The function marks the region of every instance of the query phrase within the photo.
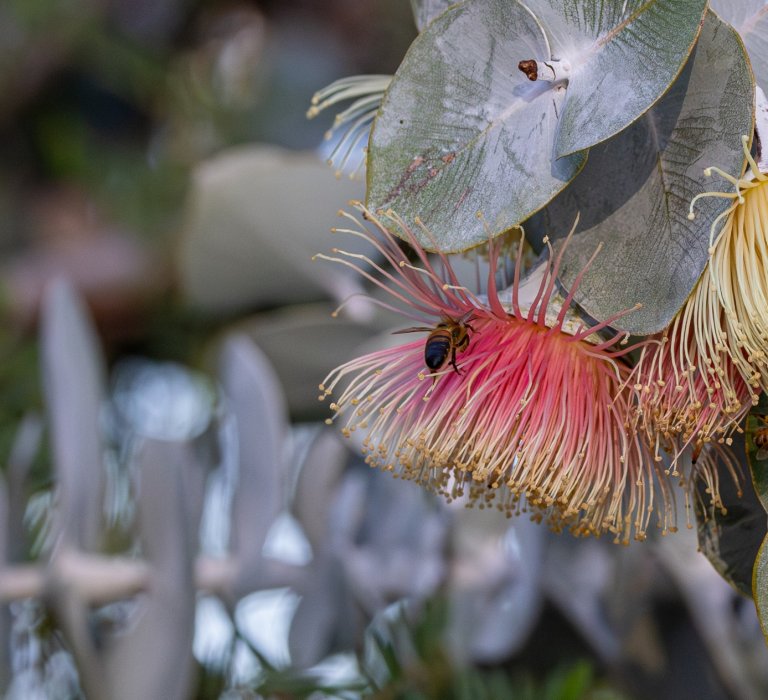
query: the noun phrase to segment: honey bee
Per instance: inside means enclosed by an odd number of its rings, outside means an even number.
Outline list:
[[[456,353],[465,351],[469,345],[470,338],[469,331],[475,332],[468,322],[471,316],[471,312],[457,320],[446,317],[434,327],[416,327],[395,331],[396,334],[415,332],[429,332],[424,349],[424,361],[426,366],[433,374],[444,368],[447,364],[451,365],[457,374],[463,374],[456,363]]]

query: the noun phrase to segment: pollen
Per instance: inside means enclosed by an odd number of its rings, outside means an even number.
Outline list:
[[[610,534],[622,543],[645,538],[654,513],[661,532],[677,529],[670,477],[682,467],[663,463],[659,450],[663,445],[656,426],[663,425],[662,435],[696,431],[697,424],[677,426],[678,416],[652,399],[684,400],[688,393],[677,389],[702,380],[702,375],[634,371],[625,358],[640,349],[646,369],[662,367],[653,350],[676,346],[674,342],[652,341],[630,346],[626,334],[610,331],[611,325],[631,309],[591,326],[582,322],[566,329],[567,314],[583,271],[558,309],[555,303],[556,281],[567,239],[556,256],[551,249],[542,271],[535,303],[526,309],[519,295],[523,241],[520,236],[513,284],[504,290],[497,243],[490,241],[487,252],[488,276],[481,295],[461,284],[446,254],[428,255],[420,245],[415,232],[393,212],[377,215],[357,204],[363,223],[351,214],[345,215],[357,226],[349,231],[369,241],[383,263],[338,251],[336,261],[356,268],[394,301],[388,306],[427,330],[449,320],[467,319],[468,342],[456,351],[456,369],[449,366],[431,375],[424,366],[425,337],[364,355],[335,369],[322,384],[340,395],[339,421],[349,429],[353,424],[366,431],[367,443],[385,446],[394,459],[372,451],[366,458],[369,464],[416,482],[445,497],[482,507],[493,504],[506,515],[528,512],[557,531],[568,529],[579,535]],[[715,396],[742,392],[727,369]],[[716,484],[705,460],[700,469],[711,486]],[[716,436],[719,425],[706,415],[704,421]],[[684,366],[705,364],[684,353]],[[418,223],[420,236],[432,240],[426,225]],[[412,257],[403,249],[402,238],[412,247]],[[428,376],[432,381],[425,396],[423,382]],[[638,409],[638,396],[650,399]]]
[[[728,354],[737,371],[748,385],[764,391],[768,390],[768,313],[768,265],[768,175],[762,172],[750,153],[748,136],[743,136],[742,141],[745,158],[749,166],[743,177],[735,177],[715,168],[709,168],[734,186],[733,192],[705,192],[698,195],[691,202],[690,211],[693,215],[697,200],[706,197],[728,198],[733,203],[710,225],[710,258],[705,275],[707,281],[702,285],[711,294],[710,307],[700,309],[707,315],[701,319],[710,322],[709,336],[718,338],[717,349]],[[706,338],[705,331],[699,331]]]

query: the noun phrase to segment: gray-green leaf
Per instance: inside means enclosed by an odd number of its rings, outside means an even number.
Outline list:
[[[746,453],[753,485],[756,493],[764,509],[768,512],[768,444],[763,445],[763,441],[768,439],[768,396],[762,394],[758,405],[752,409],[747,418],[745,432]]]
[[[417,29],[421,31],[435,18],[453,4],[458,0],[411,0],[411,4]]]
[[[561,114],[556,146],[557,156],[567,155],[590,147],[621,131],[644,113],[663,95],[680,72],[696,41],[706,7],[706,0],[632,0],[625,2],[606,0],[563,1],[559,0],[529,0],[526,4],[539,19],[549,39],[553,58],[570,64],[567,97]]]
[[[700,549],[721,576],[744,595],[750,595],[752,588],[752,575],[755,558],[761,543],[766,535],[766,515],[756,494],[749,484],[742,483],[740,493],[727,469],[721,462],[718,466],[718,475],[720,483],[720,495],[727,510],[725,514],[715,508],[713,513],[707,505],[710,497],[705,491],[706,485],[702,480],[697,485],[699,491],[696,501],[697,534]],[[744,459],[744,439],[737,435],[731,457],[743,465]]]
[[[589,163],[573,184],[530,223],[529,231],[557,236],[569,230],[578,211],[581,215],[579,232],[566,251],[560,278],[569,289],[600,242],[605,245],[575,293],[577,302],[593,317],[603,319],[642,302],[643,308],[622,318],[616,326],[640,335],[650,334],[665,328],[686,299],[707,263],[710,224],[731,202],[721,198],[704,198],[697,203],[695,220],[687,220],[689,202],[697,193],[732,187],[704,177],[705,166],[717,166],[730,173],[740,174],[743,162],[741,136],[753,134],[753,84],[744,49],[735,31],[710,12],[707,16],[696,51],[667,96],[626,131],[591,150]]]
[[[768,4],[763,0],[712,0],[711,6],[721,18],[732,25],[742,37],[751,61],[757,84],[765,90],[768,90]]]
[[[760,623],[766,641],[768,644],[768,536],[761,546],[756,559],[753,572],[753,594]]]
[[[517,0],[471,0],[449,8],[417,37],[392,81],[372,130],[368,162],[368,206],[374,209],[390,207],[409,220],[420,217],[431,230],[434,240],[423,237],[423,244],[449,251],[464,250],[506,230],[542,207],[572,180],[586,159],[585,153],[552,160],[557,120],[566,92],[564,85],[530,81],[516,68],[521,59],[549,60],[550,54],[546,38],[534,15]],[[477,218],[478,211],[486,217],[487,224]]]

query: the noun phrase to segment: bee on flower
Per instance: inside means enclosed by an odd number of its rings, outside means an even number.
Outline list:
[[[334,249],[332,256],[315,256],[350,266],[390,295],[396,305],[382,303],[418,324],[427,336],[368,354],[336,368],[320,386],[322,399],[334,395],[331,407],[346,436],[361,430],[367,463],[420,483],[450,499],[462,497],[482,508],[493,503],[509,515],[527,510],[557,529],[568,528],[578,534],[613,533],[618,542],[644,538],[654,513],[662,532],[676,529],[674,499],[667,476],[633,423],[635,398],[625,333],[610,332],[610,327],[624,312],[590,327],[569,317],[569,310],[580,276],[558,310],[556,279],[566,243],[543,264],[530,304],[521,299],[521,255],[517,256],[512,285],[502,292],[497,288],[498,245],[491,240],[488,250],[488,278],[484,295],[461,285],[446,254],[429,255],[420,245],[414,231],[395,213],[373,214],[358,203],[356,207],[371,230],[350,214],[343,213],[356,227],[336,230],[367,239],[384,262]],[[425,362],[425,346],[435,330],[458,327],[460,343],[448,339],[443,349],[455,357],[455,362]],[[401,238],[413,249],[414,263],[403,250]],[[429,231],[417,220],[422,233],[430,240]]]

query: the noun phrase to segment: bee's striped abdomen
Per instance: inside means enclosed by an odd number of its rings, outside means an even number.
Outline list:
[[[452,342],[449,331],[435,331],[429,338],[425,345],[424,356],[425,363],[428,368],[433,371],[437,371],[443,367],[448,359],[451,350]]]

